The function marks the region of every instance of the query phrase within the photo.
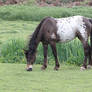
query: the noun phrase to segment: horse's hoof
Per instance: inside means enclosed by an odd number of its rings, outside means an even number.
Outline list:
[[[81,71],[86,70],[86,68],[82,66],[80,69]]]
[[[90,69],[92,68],[92,65],[88,65],[87,68]]]
[[[32,71],[32,68],[27,68],[29,69],[25,69],[28,71]]]
[[[54,70],[58,71],[59,69],[59,67],[55,67]]]
[[[46,68],[47,67],[43,66],[42,65],[41,70],[45,70]]]

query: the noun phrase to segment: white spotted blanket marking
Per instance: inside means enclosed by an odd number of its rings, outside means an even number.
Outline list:
[[[77,31],[80,32],[80,33],[85,41],[86,39],[87,41],[87,34],[85,30],[86,28],[85,23],[83,21],[83,16],[75,16],[71,17],[63,18],[55,19],[57,22],[57,29],[58,27],[57,34],[58,34],[60,38],[60,42],[65,42],[73,40],[76,36],[76,33]]]

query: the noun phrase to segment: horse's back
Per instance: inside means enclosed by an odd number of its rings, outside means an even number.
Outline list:
[[[60,37],[60,41],[63,42],[71,41],[72,40],[76,37],[76,33],[79,29],[80,26],[78,25],[81,25],[82,21],[82,16],[72,16],[74,17],[70,17],[64,18],[56,19],[57,23],[57,33]]]
[[[47,18],[43,24],[42,29],[42,31],[44,38],[48,40],[49,39],[50,39],[54,40],[52,39],[57,40],[57,38],[59,42],[65,42],[73,40],[76,36],[77,38],[77,34],[81,35],[83,38],[83,39],[87,40],[88,37],[87,32],[88,31],[90,31],[85,29],[89,28],[89,24],[90,24],[87,18],[86,18],[82,16],[71,16],[73,17],[61,18],[50,18],[52,17]]]

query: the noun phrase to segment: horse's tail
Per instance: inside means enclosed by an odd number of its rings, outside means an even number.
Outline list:
[[[92,19],[90,17],[89,20],[92,25]]]
[[[28,44],[28,49],[31,50],[31,54],[33,54],[34,53],[36,49],[35,49],[37,45],[36,39],[42,26],[42,25],[47,18],[49,18],[50,17],[46,17],[46,18],[44,18],[36,28],[34,32],[30,38],[29,45]]]
[[[90,38],[91,50],[91,55],[92,53],[92,25],[91,26]],[[92,24],[92,20],[92,19],[89,19],[89,22]]]

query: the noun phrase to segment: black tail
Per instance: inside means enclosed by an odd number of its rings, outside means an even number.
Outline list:
[[[91,28],[90,37],[91,49],[91,55],[92,53],[92,26],[91,24]],[[92,19],[89,19],[90,23],[92,24]]]
[[[92,19],[89,19],[89,20],[92,25]]]
[[[48,18],[50,17],[47,17],[43,19],[37,27],[32,35],[32,37],[31,37],[28,45],[28,49],[32,55],[36,50],[36,48],[37,44],[36,39],[38,35],[42,25],[44,21]]]

